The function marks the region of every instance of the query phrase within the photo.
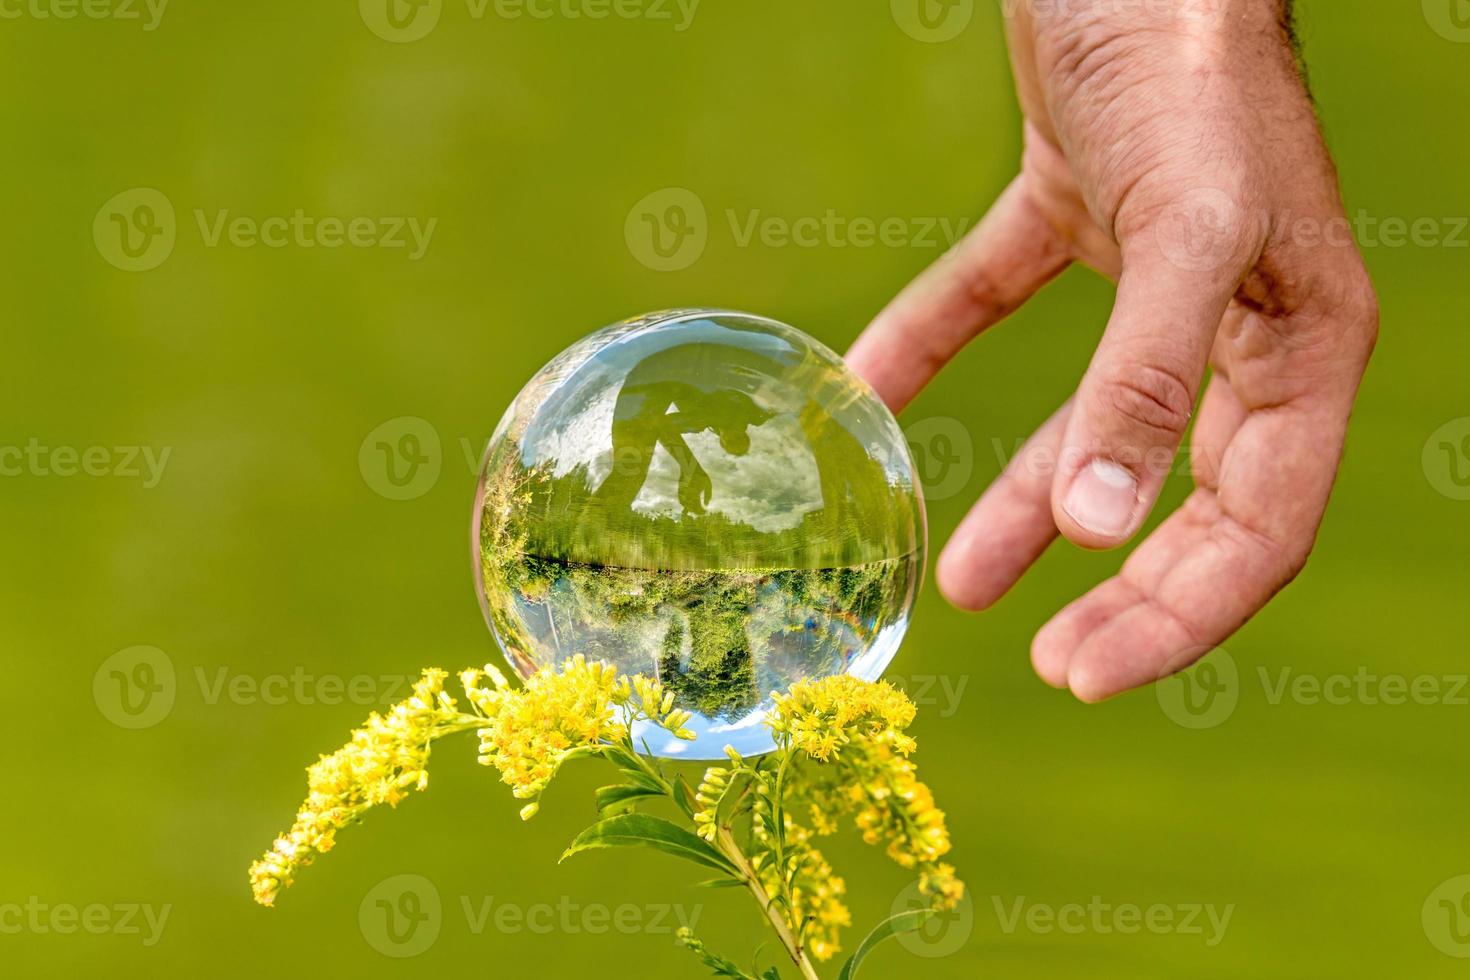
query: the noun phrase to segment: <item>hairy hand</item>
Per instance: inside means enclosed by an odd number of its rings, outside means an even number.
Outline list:
[[[969,340],[1013,310],[1074,260],[1117,280],[1116,302],[1099,346],[1074,396],[1045,422],[963,521],[937,562],[940,589],[961,608],[985,609],[1007,590],[1059,534],[1085,548],[1117,547],[1135,534],[1152,508],[1197,405],[1190,450],[1195,488],[1188,500],[1137,547],[1118,574],[1061,610],[1035,637],[1031,656],[1041,678],[1092,702],[1181,670],[1234,632],[1304,567],[1337,472],[1352,404],[1377,334],[1377,303],[1342,209],[1336,178],[1296,61],[1284,0],[1178,0],[1172,3],[1120,3],[1103,0],[1036,0],[1011,12],[1006,25],[1025,126],[1022,170],[972,234],[900,294],[871,324],[849,354],[849,361],[897,411]]]

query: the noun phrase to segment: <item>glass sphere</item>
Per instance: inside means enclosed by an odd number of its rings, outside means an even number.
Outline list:
[[[763,722],[772,694],[800,681],[847,672],[873,681],[886,669],[903,635],[924,564],[926,533],[920,487],[904,436],[892,414],[832,350],[788,325],[742,312],[697,310],[655,313],[601,329],[561,353],[525,386],[502,418],[485,453],[474,506],[473,541],[477,589],[487,621],[511,665],[523,677],[576,654],[659,679],[693,715],[694,742],[682,741],[651,725],[641,725],[634,743],[661,757],[720,758],[727,743],[746,755],[770,751],[774,744]]]

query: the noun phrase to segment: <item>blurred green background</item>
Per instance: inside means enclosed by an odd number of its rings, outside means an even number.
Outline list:
[[[789,321],[842,350],[889,297],[943,250],[923,219],[974,220],[1013,173],[1020,139],[997,9],[963,1],[931,32],[898,0],[890,4],[708,0],[693,10],[650,0],[594,20],[595,0],[559,0],[549,19],[446,0],[388,22],[383,5],[171,2],[159,17],[141,4],[24,0],[0,18],[5,377],[0,399],[1,516],[7,560],[0,564],[6,805],[0,808],[0,971],[9,976],[700,976],[649,906],[678,904],[715,948],[742,959],[763,935],[744,895],[691,888],[685,868],[640,852],[596,854],[556,867],[559,851],[590,816],[594,770],[569,772],[529,825],[468,743],[440,748],[431,791],[350,831],[270,912],[251,905],[245,867],[288,824],[304,789],[303,766],[343,737],[405,674],[498,658],[472,592],[467,534],[475,458],[512,395],[549,357],[592,328],[646,310],[694,304],[744,308]],[[1365,240],[1385,323],[1319,547],[1305,575],[1228,645],[1237,677],[1219,668],[1225,707],[1196,717],[1150,689],[1087,708],[1032,676],[1027,645],[1041,623],[1122,561],[1058,545],[996,610],[973,617],[948,608],[928,583],[893,671],[921,701],[918,760],[948,814],[973,910],[925,942],[887,946],[870,961],[872,976],[1462,976],[1470,949],[1465,779],[1467,562],[1470,458],[1452,448],[1470,431],[1466,325],[1470,31],[1453,3],[1311,2],[1301,11],[1314,92],[1343,176],[1349,211],[1436,228],[1435,241]],[[1076,269],[948,369],[903,417],[930,452],[934,551],[1016,444],[1075,386],[1107,317],[1111,287]],[[297,211],[360,222],[362,243],[403,217],[436,222],[426,247],[270,246],[210,235],[221,211],[258,222]],[[396,958],[358,917],[385,878],[422,875],[443,903],[432,943]],[[864,246],[825,235],[814,248],[740,237],[750,217],[819,217],[899,218],[918,241]],[[1222,939],[1208,924],[1120,933],[1115,910],[1077,930],[1010,924],[1015,908],[1117,907],[1232,910]],[[661,257],[627,225],[635,204],[668,187],[705,208],[702,253]],[[860,927],[886,914],[908,878],[861,844],[832,847]],[[477,921],[486,907],[638,908],[640,928],[500,928]],[[424,474],[400,489],[358,449],[381,426],[424,433]],[[101,935],[23,923],[36,903],[87,909]],[[1282,676],[1326,682],[1352,680],[1344,703],[1273,693]],[[1438,692],[1395,705],[1372,696],[1390,674]],[[157,698],[129,716],[113,676],[149,681]],[[115,906],[169,910],[160,936]],[[170,453],[156,481],[126,446]],[[112,213],[131,223],[129,256]]]

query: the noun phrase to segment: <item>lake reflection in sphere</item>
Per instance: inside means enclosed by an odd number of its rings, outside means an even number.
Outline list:
[[[747,755],[773,748],[763,720],[772,693],[797,681],[845,672],[876,680],[896,653],[920,579],[926,542],[921,494],[904,436],[892,415],[834,352],[789,325],[739,312],[695,310],[653,314],[599,330],[560,354],[528,383],[503,417],[487,450],[476,494],[473,535],[478,592],[488,622],[512,666],[523,677],[578,653],[613,664],[621,673],[657,676],[693,716],[694,743],[644,724],[634,740],[661,757],[720,758],[727,743]]]

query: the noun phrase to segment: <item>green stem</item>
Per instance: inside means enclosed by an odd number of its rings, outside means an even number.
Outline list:
[[[791,751],[783,751],[776,774],[774,791],[772,795],[773,832],[775,836],[777,865],[782,899],[789,910],[794,910],[794,898],[790,885],[790,877],[786,863],[786,839],[784,781],[792,756]],[[796,938],[799,943],[805,931],[804,927],[798,927]]]
[[[716,842],[720,850],[734,863],[741,874],[748,889],[775,930],[779,939],[805,980],[821,980],[799,939],[793,934],[786,919],[776,907],[761,883],[754,869],[735,841],[728,827],[722,827],[718,830]]]

